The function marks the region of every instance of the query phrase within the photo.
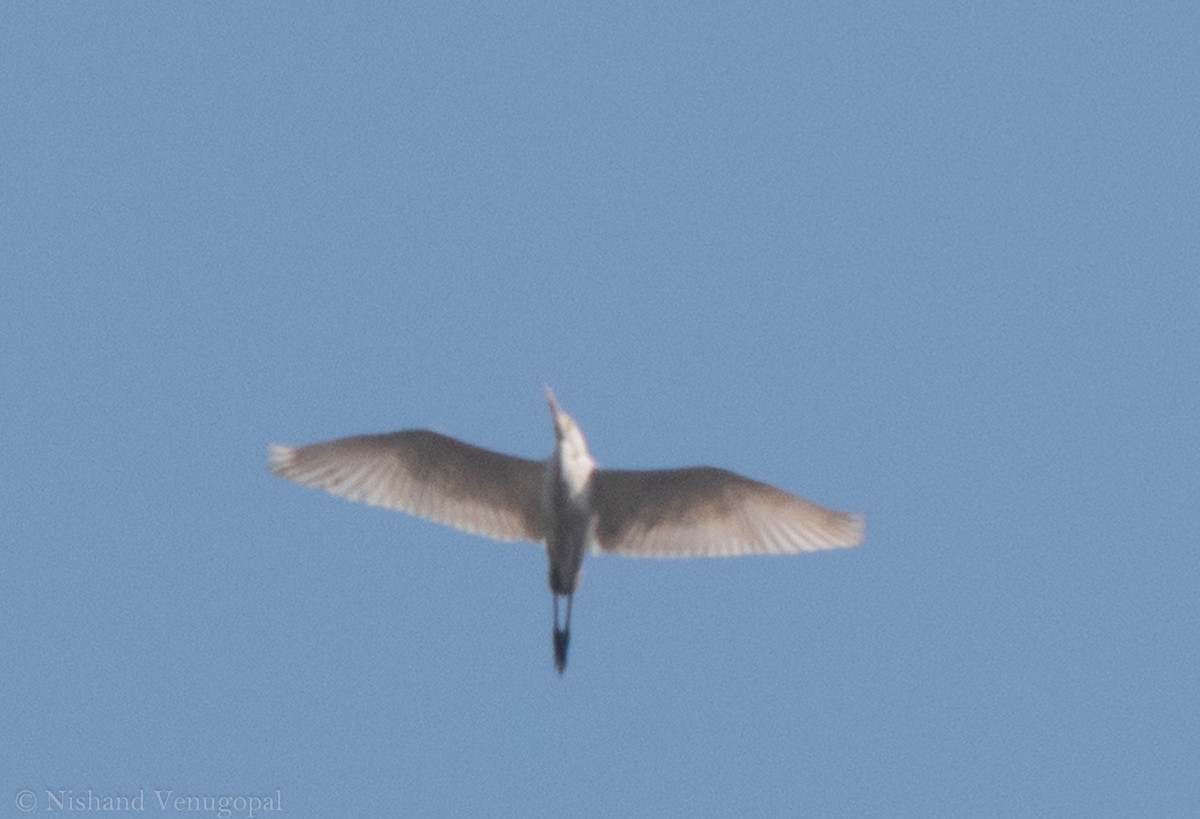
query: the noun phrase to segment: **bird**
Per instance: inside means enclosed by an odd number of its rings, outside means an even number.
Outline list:
[[[865,516],[824,507],[774,486],[721,468],[701,466],[659,470],[626,470],[598,468],[578,423],[562,409],[549,385],[543,388],[555,435],[554,451],[544,460],[528,459],[485,449],[427,429],[408,429],[389,433],[357,435],[300,446],[268,444],[269,468],[275,475],[358,502],[392,509],[501,541],[527,540],[544,546],[548,560],[548,582],[553,600],[552,642],[555,668],[560,677],[565,669],[570,638],[571,608],[585,553],[609,553],[632,557],[681,558],[795,553],[858,545],[864,534]]]

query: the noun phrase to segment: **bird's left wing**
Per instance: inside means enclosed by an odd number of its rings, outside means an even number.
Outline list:
[[[597,470],[592,477],[592,500],[596,516],[596,536],[600,550],[635,557],[697,557],[800,552],[857,545],[863,536],[863,516],[829,509],[772,486],[712,466],[655,471]]]
[[[353,436],[297,447],[272,444],[269,448],[269,462],[273,474],[353,500],[401,511],[471,532],[503,540],[523,539],[543,543],[546,529],[542,507],[544,462],[524,459],[480,448],[428,430],[407,430],[386,434]]]

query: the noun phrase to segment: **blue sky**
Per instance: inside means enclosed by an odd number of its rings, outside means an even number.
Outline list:
[[[44,816],[49,793],[117,795],[158,790],[209,796],[283,793],[283,816],[1184,816],[1200,812],[1200,548],[1200,321],[1200,14],[1188,4],[923,4],[918,10],[879,4],[131,4],[22,3],[7,7],[0,33],[0,453],[0,811],[29,791]],[[602,466],[653,467],[706,463],[734,469],[835,507],[866,512],[869,532],[860,549],[785,558],[660,562],[597,558],[585,565],[566,676],[553,673],[544,557],[535,546],[498,544],[275,480],[265,469],[265,445],[421,426],[533,458],[553,445],[544,382],[579,422]]]

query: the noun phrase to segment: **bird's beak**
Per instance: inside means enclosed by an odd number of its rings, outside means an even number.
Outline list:
[[[552,424],[554,428],[556,439],[562,440],[564,432],[563,426],[565,414],[558,404],[552,391],[547,384],[544,389],[546,399],[552,418]]]

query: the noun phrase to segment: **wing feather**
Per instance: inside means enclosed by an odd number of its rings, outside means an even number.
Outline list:
[[[503,540],[523,539],[541,543],[545,538],[542,504],[544,462],[520,458],[480,448],[428,430],[407,430],[386,434],[353,436],[298,447],[270,444],[269,465],[274,474],[351,500],[401,511],[471,532]]]
[[[593,477],[592,499],[596,514],[596,538],[600,551],[643,557],[693,557],[802,552],[857,545],[863,537],[864,517],[829,509],[775,487],[719,468],[695,467],[682,469],[653,471],[597,470]]]

